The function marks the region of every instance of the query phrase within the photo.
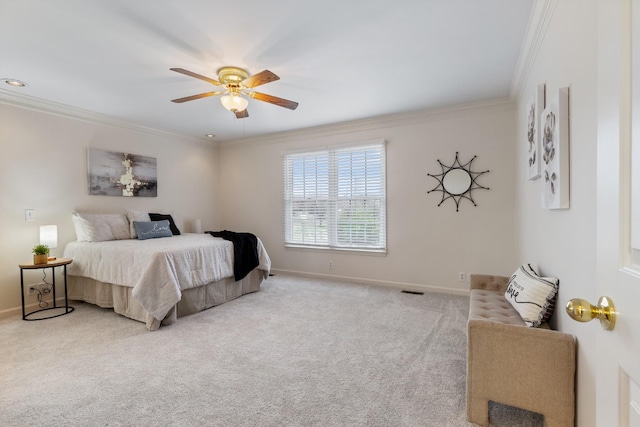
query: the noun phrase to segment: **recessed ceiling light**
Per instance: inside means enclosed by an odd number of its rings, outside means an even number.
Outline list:
[[[27,84],[17,79],[6,78],[1,80],[7,84],[16,87],[23,87],[27,86]]]
[[[204,135],[208,138],[213,138],[216,136],[213,134],[206,134]]]

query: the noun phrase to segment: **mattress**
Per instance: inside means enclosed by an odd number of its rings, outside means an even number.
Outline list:
[[[67,268],[70,283],[84,283],[74,278],[87,278],[99,284],[115,285],[128,290],[110,290],[109,292],[127,292],[130,303],[138,305],[157,321],[162,322],[183,298],[183,294],[191,289],[209,286],[222,281],[235,283],[233,276],[233,268],[234,250],[231,242],[205,234],[192,234],[187,233],[177,236],[144,240],[130,239],[99,242],[71,242],[65,247],[64,256],[75,260]],[[255,275],[267,278],[271,262],[262,242],[258,239],[258,247],[259,265]],[[149,328],[151,322],[144,320]],[[82,296],[76,292],[76,297]]]

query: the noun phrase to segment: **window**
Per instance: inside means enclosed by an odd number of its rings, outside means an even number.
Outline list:
[[[344,249],[386,252],[385,141],[380,141],[357,146],[337,147],[309,152],[284,154],[285,241],[286,246]]]

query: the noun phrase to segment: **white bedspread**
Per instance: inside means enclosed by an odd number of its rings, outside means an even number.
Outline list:
[[[88,277],[99,281],[133,288],[133,298],[157,319],[162,320],[170,309],[181,299],[181,290],[200,286],[234,276],[233,267],[234,251],[232,242],[206,234],[187,234],[177,236],[144,240],[131,239],[100,242],[71,242],[65,246],[64,257],[73,259],[67,270],[68,275]],[[271,261],[262,243],[258,238],[259,269],[263,270],[266,278],[270,269]]]

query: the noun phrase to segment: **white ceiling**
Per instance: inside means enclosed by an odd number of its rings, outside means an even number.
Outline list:
[[[0,98],[31,97],[99,113],[145,127],[196,137],[212,132],[221,141],[378,116],[467,103],[508,96],[534,0],[273,0],[218,1],[210,0],[0,0],[0,78],[16,78],[29,84],[21,89],[2,84]],[[177,66],[215,79],[220,66],[239,66],[254,74],[267,68],[282,78],[255,90],[299,102],[298,110],[293,111],[256,100],[249,100],[249,118],[239,119],[221,106],[218,96],[177,104],[169,100],[217,89],[206,82],[168,70]]]

